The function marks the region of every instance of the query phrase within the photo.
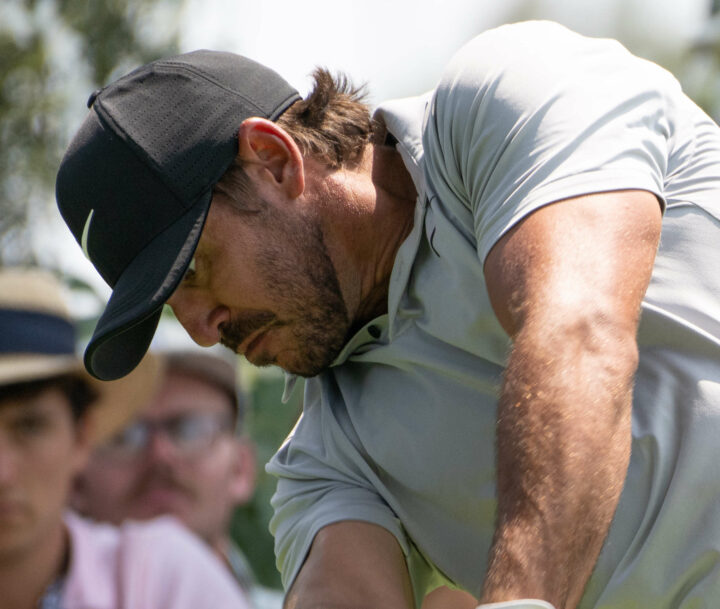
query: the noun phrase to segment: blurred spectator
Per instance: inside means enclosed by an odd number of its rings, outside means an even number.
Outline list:
[[[73,477],[85,464],[93,442],[116,430],[127,412],[124,406],[150,398],[159,372],[154,358],[146,358],[131,382],[102,383],[89,377],[74,353],[75,336],[59,282],[52,275],[38,270],[0,268],[0,591],[0,609],[197,609],[201,607],[246,609],[249,604],[213,555],[171,517],[117,527],[93,524],[65,510]]]
[[[72,505],[82,513],[96,520],[118,524],[127,519],[145,519],[164,514],[173,514],[205,540],[230,569],[240,585],[251,597],[257,609],[278,608],[282,606],[282,593],[259,586],[241,550],[230,537],[229,530],[233,508],[250,500],[254,489],[256,465],[253,446],[248,438],[242,434],[243,402],[238,390],[235,366],[222,356],[197,350],[166,352],[161,356],[165,366],[159,390],[130,424],[95,451],[88,465],[77,481]]]

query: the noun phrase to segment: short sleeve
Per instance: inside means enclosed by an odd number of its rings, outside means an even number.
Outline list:
[[[337,481],[319,483],[314,485],[304,484],[288,478],[281,478],[272,502],[275,513],[271,523],[271,531],[274,535],[277,564],[282,576],[283,587],[287,590],[291,586],[304,562],[316,534],[324,527],[335,522],[351,520],[374,523],[390,531],[401,543],[404,553],[408,555],[408,547],[399,521],[378,495],[369,489]]]
[[[307,380],[304,412],[293,433],[265,468],[278,479],[276,491],[272,499],[274,514],[269,526],[275,539],[275,551],[284,589],[288,590],[295,579],[310,549],[313,539],[320,529],[335,522],[353,520],[369,522],[383,527],[395,536],[406,555],[409,551],[407,539],[397,516],[378,491],[382,484],[365,457],[344,411],[344,403],[339,399],[334,400],[332,409],[318,397],[322,383],[317,379]]]
[[[663,92],[680,90],[673,76],[652,63],[635,57],[615,41],[582,37],[555,23],[530,22],[505,26],[482,34],[466,45],[451,61],[434,96],[423,141],[430,188],[444,204],[464,206],[472,213],[478,253],[482,261],[496,241],[519,220],[545,204],[585,194],[622,189],[643,189],[662,197],[671,129],[666,120],[666,100]]]

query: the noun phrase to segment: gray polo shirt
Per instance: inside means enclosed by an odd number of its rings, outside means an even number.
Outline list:
[[[614,41],[583,38],[554,23],[536,22],[506,26],[484,33],[465,46],[450,63],[438,87],[426,96],[383,104],[376,114],[399,141],[398,147],[419,191],[413,230],[399,250],[392,273],[387,314],[371,322],[353,337],[331,369],[306,382],[304,415],[267,469],[279,478],[271,527],[285,587],[292,583],[318,530],[331,522],[352,519],[373,522],[394,533],[405,553],[418,604],[426,592],[443,583],[480,594],[494,528],[495,502],[494,429],[499,384],[510,345],[489,304],[482,264],[490,248],[510,227],[543,205],[572,196],[618,189],[644,189],[656,194],[664,207],[662,238],[651,282],[645,298],[639,332],[640,360],[633,405],[633,450],[625,488],[612,527],[580,607],[677,607],[682,600],[703,599],[703,608],[720,598],[720,476],[716,465],[720,451],[720,274],[716,272],[720,235],[720,129],[681,93],[678,83],[660,67],[634,57]]]

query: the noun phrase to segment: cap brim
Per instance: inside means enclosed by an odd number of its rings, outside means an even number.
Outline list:
[[[212,193],[208,191],[182,216],[162,232],[136,256],[119,277],[104,311],[98,322],[84,357],[85,366],[90,374],[101,380],[114,380],[126,375],[136,367],[148,349],[159,321],[163,305],[176,289],[183,277],[191,260],[200,237],[209,209]]]

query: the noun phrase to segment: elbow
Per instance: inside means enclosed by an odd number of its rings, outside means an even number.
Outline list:
[[[608,388],[615,388],[619,397],[628,397],[632,389],[633,380],[639,361],[639,352],[636,335],[637,323],[634,319],[630,321],[613,317],[598,311],[593,316],[592,320],[586,320],[581,323],[583,328],[579,335],[579,340],[576,347],[580,356],[588,359],[588,365],[592,366],[597,370],[598,380],[606,383]]]
[[[587,358],[596,364],[607,368],[610,373],[621,375],[633,375],[638,364],[639,356],[636,336],[638,320],[634,317],[628,319],[597,302],[553,315],[554,320],[547,320],[546,325],[549,331],[545,334],[554,344],[556,349],[562,349],[563,344],[572,356],[582,359]]]
[[[596,302],[585,306],[563,311],[556,309],[552,316],[526,324],[515,338],[513,351],[517,357],[515,361],[524,360],[527,365],[532,361],[533,366],[545,369],[547,377],[555,379],[558,391],[566,391],[568,387],[576,387],[587,399],[592,396],[605,403],[613,403],[624,412],[630,409],[633,380],[640,359],[636,336],[637,320],[611,315]]]

